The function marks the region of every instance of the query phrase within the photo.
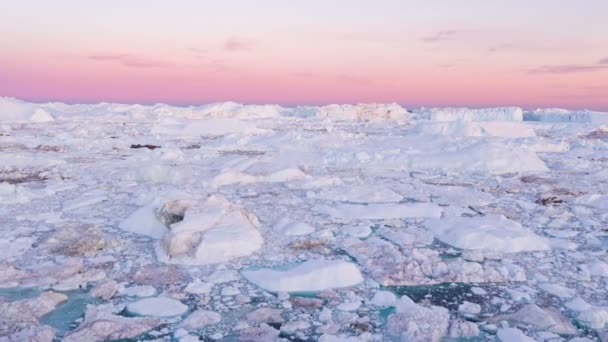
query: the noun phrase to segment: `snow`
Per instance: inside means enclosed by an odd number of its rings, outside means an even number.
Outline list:
[[[309,260],[299,265],[293,267],[285,271],[279,271],[271,269],[250,270],[242,272],[242,275],[251,282],[269,292],[312,292],[338,288],[354,286],[363,282],[363,278],[357,267],[353,264],[348,262],[337,260],[328,260],[319,259],[315,260]]]
[[[163,297],[153,297],[151,298],[145,298],[132,303],[128,304],[126,310],[132,314],[140,316],[161,317],[170,317],[182,315],[189,310],[187,306],[179,301],[171,298]]]
[[[458,248],[472,250],[481,250],[496,251],[506,253],[514,253],[526,251],[532,251],[547,250],[551,249],[551,244],[549,240],[538,235],[524,228],[517,222],[508,219],[501,215],[489,215],[478,217],[454,217],[442,219],[429,220],[425,224],[428,229],[434,234],[436,238],[448,244]]]

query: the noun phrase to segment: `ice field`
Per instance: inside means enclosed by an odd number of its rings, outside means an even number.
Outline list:
[[[398,105],[341,105],[292,107],[223,103],[186,107],[154,105],[31,103],[0,97],[0,341],[387,341],[608,341],[608,113],[546,109],[527,111],[514,107],[478,109],[458,108],[404,108]]]

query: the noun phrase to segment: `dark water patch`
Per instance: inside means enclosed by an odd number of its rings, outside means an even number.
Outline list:
[[[387,286],[385,289],[394,293],[399,296],[405,295],[412,299],[416,303],[424,302],[433,305],[444,307],[454,312],[458,311],[458,306],[465,301],[476,303],[482,306],[486,306],[487,299],[492,297],[489,293],[483,296],[472,293],[471,289],[474,285],[463,283],[441,283],[434,285],[402,286]]]

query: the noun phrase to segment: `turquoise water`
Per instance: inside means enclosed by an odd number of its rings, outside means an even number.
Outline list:
[[[39,288],[34,287],[30,288],[23,288],[16,287],[12,288],[0,288],[0,297],[3,297],[11,301],[26,299],[35,297],[41,292]]]
[[[76,327],[75,320],[83,316],[86,309],[87,304],[95,304],[100,303],[98,299],[92,297],[85,292],[77,291],[72,291],[63,293],[69,297],[66,301],[58,305],[55,310],[52,311],[40,318],[40,322],[51,326],[58,330],[58,335],[61,336],[66,332],[75,328]]]

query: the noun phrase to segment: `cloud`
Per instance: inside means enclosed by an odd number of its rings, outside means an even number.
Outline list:
[[[604,58],[599,61],[599,64],[604,65],[608,64],[608,57]]]
[[[132,55],[124,54],[99,54],[97,55],[91,55],[87,56],[87,59],[95,61],[104,62],[109,62],[118,63],[122,65],[127,67],[138,68],[164,68],[173,66],[173,64],[167,62],[149,59],[142,57]]]
[[[576,65],[560,65],[542,66],[532,69],[528,70],[528,73],[533,74],[567,74],[574,73],[591,72],[600,71],[608,69],[608,65]]]
[[[224,50],[229,51],[243,51],[250,50],[254,47],[255,43],[252,41],[239,38],[235,37],[230,37],[224,44]]]
[[[457,32],[456,30],[443,30],[438,32],[431,36],[425,37],[421,39],[423,42],[432,43],[449,40],[453,39]]]

